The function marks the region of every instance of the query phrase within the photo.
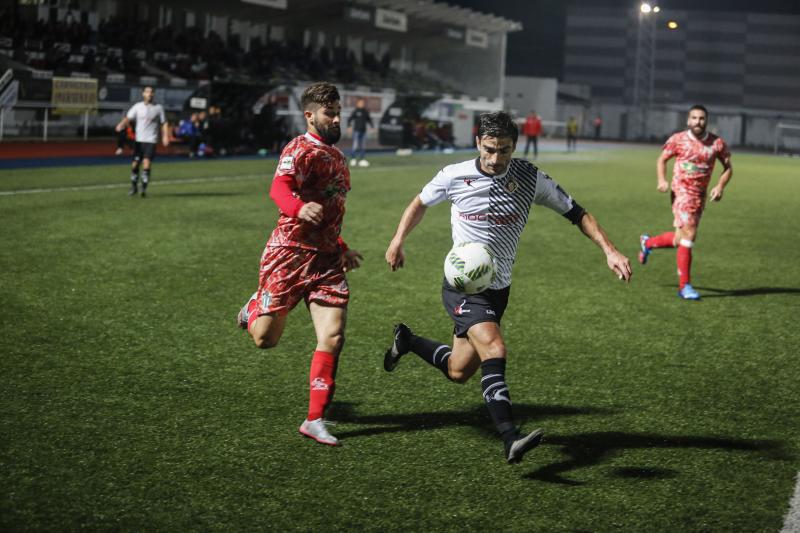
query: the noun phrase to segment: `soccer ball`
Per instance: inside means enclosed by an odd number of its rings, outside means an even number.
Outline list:
[[[487,290],[495,278],[495,269],[494,258],[486,245],[478,243],[464,243],[455,245],[448,253],[444,262],[444,270],[447,281],[453,288],[466,294],[475,294]]]

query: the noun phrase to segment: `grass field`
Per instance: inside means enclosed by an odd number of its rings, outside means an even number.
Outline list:
[[[544,427],[545,441],[518,466],[506,465],[480,395],[479,379],[457,386],[410,354],[392,375],[380,366],[394,323],[403,319],[422,335],[447,341],[452,326],[440,303],[441,261],[450,244],[449,207],[432,208],[407,242],[407,268],[390,274],[382,257],[404,206],[442,164],[472,156],[375,157],[372,168],[354,170],[343,237],[366,257],[362,268],[349,276],[352,298],[332,417],[341,448],[324,447],[297,435],[307,404],[307,370],[315,340],[306,309],[296,308],[279,347],[260,352],[235,325],[236,312],[256,286],[259,254],[277,215],[266,194],[275,161],[156,162],[149,199],[127,198],[125,165],[0,171],[0,353],[0,530],[184,530],[625,531],[778,531],[782,526],[799,468],[800,251],[795,246],[800,170],[796,160],[735,153],[735,176],[722,202],[708,207],[695,249],[694,282],[705,300],[690,303],[677,299],[674,251],[656,251],[626,287],[608,271],[602,253],[565,220],[546,209],[536,209],[521,241],[511,300],[503,325],[509,348],[508,381],[522,428]],[[540,165],[597,218],[620,249],[635,261],[639,233],[669,230],[668,197],[655,192],[655,147],[544,155]],[[56,191],[6,195],[10,191],[39,188]]]

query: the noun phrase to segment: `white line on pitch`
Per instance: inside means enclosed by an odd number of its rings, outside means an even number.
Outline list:
[[[797,480],[794,493],[790,503],[790,507],[785,519],[781,533],[796,533],[800,532],[800,472],[798,472]]]
[[[99,190],[121,188],[129,188],[131,183],[117,183],[113,184],[105,184],[81,186],[48,188],[27,189],[8,191],[0,191],[0,196],[8,196],[26,194],[34,194],[58,192],[86,191],[93,190]],[[266,177],[266,174],[248,174],[250,175],[226,176],[219,176],[200,178],[179,179],[169,180],[162,180],[151,182],[150,185],[172,185],[188,183],[199,183],[221,181],[228,181],[242,179],[251,179],[261,177]]]

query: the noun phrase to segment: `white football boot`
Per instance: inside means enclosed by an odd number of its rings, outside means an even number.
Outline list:
[[[326,426],[327,422],[323,418],[319,418],[311,421],[305,420],[299,428],[299,432],[305,436],[313,439],[322,444],[333,446],[337,446],[339,442],[338,439],[329,433]]]

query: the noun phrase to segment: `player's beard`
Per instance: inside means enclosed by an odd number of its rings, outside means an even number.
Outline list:
[[[330,145],[336,144],[341,137],[341,131],[340,127],[332,125],[324,130],[320,130],[320,134],[325,142]]]
[[[698,125],[690,128],[694,136],[699,138],[705,134],[706,128],[703,126]]]

